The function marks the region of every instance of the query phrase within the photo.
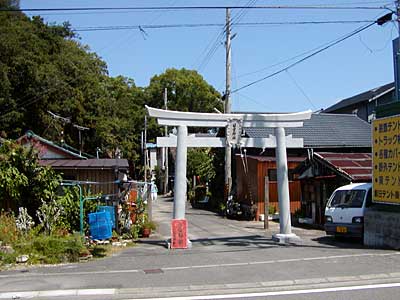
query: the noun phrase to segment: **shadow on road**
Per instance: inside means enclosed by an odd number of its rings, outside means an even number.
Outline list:
[[[363,243],[362,239],[358,238],[352,238],[336,237],[336,238],[332,236],[322,236],[324,237],[320,237],[312,239],[314,241],[320,244],[324,245],[328,245],[332,247],[348,249],[367,249],[368,247],[363,245]]]

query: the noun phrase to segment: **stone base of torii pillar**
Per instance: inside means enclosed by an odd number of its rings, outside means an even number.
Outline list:
[[[272,240],[279,243],[280,244],[284,245],[289,244],[296,244],[302,241],[301,240],[296,234],[292,233],[288,234],[284,234],[278,233],[279,234],[275,234],[272,236]]]

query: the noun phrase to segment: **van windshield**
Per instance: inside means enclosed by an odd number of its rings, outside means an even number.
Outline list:
[[[340,191],[336,191],[330,203],[330,207],[349,207],[358,208],[362,207],[364,198],[365,196],[365,190],[338,190]]]

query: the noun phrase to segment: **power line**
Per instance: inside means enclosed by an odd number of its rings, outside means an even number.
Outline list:
[[[232,94],[246,88],[256,84],[267,79],[275,76],[287,70],[316,55],[330,48],[351,37],[367,29],[376,23],[377,22],[374,22],[367,25],[361,27],[341,38],[318,50],[295,62],[284,68],[269,75],[254,81],[230,92]]]
[[[129,10],[135,11],[140,10],[204,10],[249,9],[268,9],[301,10],[376,10],[389,9],[385,6],[343,6],[321,5],[297,6],[261,5],[256,6],[185,6],[160,6],[138,7],[83,7],[61,8],[35,8],[13,9],[1,8],[0,11],[13,12],[30,12],[53,11],[111,11],[122,10],[120,11]]]
[[[314,109],[317,109],[313,102],[311,101],[310,97],[306,94],[304,90],[299,84],[289,71],[290,70],[286,70],[286,73],[291,80],[298,89],[302,94],[308,101]]]
[[[146,25],[118,25],[100,26],[78,27],[73,28],[74,31],[79,32],[101,31],[118,30],[129,30],[136,29],[140,30],[140,28],[147,29],[159,29],[182,28],[212,27],[220,27],[225,25],[221,23],[197,23],[195,24],[168,24]],[[254,26],[277,25],[312,25],[335,24],[347,24],[368,23],[375,22],[372,20],[334,20],[330,21],[298,21],[276,22],[251,22],[235,23],[235,26],[246,26],[250,27]],[[221,35],[224,33],[222,31]]]
[[[47,16],[68,15],[79,15],[100,14],[116,14],[129,13],[133,12],[128,10],[124,10],[122,11],[98,11],[90,12],[92,11],[78,12],[54,13],[45,13],[39,14],[42,16]],[[365,2],[353,2],[339,3],[335,3],[335,7],[344,6],[355,5],[364,4],[362,5],[371,4],[381,4],[381,7],[384,8],[388,9],[388,7],[393,5],[393,2],[379,1],[371,1]],[[177,11],[172,8],[170,9],[165,9],[165,11]],[[143,9],[139,11],[138,12],[142,13],[147,11]],[[148,12],[152,12],[154,10],[148,10]],[[173,5],[169,5],[169,7],[173,7]],[[375,8],[378,9],[380,8]],[[28,10],[23,10],[26,11]]]

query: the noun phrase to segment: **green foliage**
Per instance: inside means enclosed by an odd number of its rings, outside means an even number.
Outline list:
[[[129,231],[129,237],[133,240],[137,240],[139,237],[140,231],[141,233],[142,228],[141,224],[132,224]]]
[[[0,147],[0,206],[4,209],[10,209],[16,212],[18,207],[26,207],[29,215],[34,217],[42,201],[48,202],[53,199],[56,191],[61,179],[53,170],[48,167],[40,166],[37,159],[37,155],[32,148],[27,148],[9,141],[5,141]]]
[[[20,1],[18,0],[0,0],[0,8],[15,9],[19,9]]]
[[[143,125],[144,106],[141,89],[137,88],[132,80],[121,76],[114,78],[110,78],[104,79],[103,85],[107,94],[103,97],[96,100],[96,113],[95,117],[97,137],[97,143],[109,157],[116,157],[117,148],[122,151],[122,156],[134,161],[139,159],[140,147],[140,136],[138,133]]]
[[[48,263],[50,264],[66,262],[77,262],[81,253],[86,250],[82,237],[78,234],[66,236],[52,235],[40,234],[36,236],[15,245],[15,249],[18,253],[25,254],[29,254],[30,258],[29,262],[33,264],[36,263]]]
[[[189,181],[192,180],[193,176],[199,176],[203,180],[210,180],[214,178],[216,174],[215,169],[213,163],[213,153],[210,148],[192,148],[188,150],[187,165],[187,174]]]
[[[168,103],[169,109],[185,111],[212,112],[214,107],[222,111],[221,95],[195,71],[184,69],[167,69],[164,73],[154,76],[146,88],[137,87],[132,79],[120,76],[115,78],[108,77],[106,64],[86,46],[81,44],[73,32],[69,23],[58,24],[46,24],[40,16],[30,18],[22,13],[4,12],[0,14],[0,91],[0,134],[8,138],[17,138],[30,129],[49,140],[58,141],[62,138],[66,144],[79,148],[78,133],[72,124],[79,124],[90,128],[83,136],[82,151],[95,154],[97,146],[101,149],[103,157],[116,157],[119,152],[122,157],[130,160],[136,171],[142,170],[140,166],[143,161],[140,157],[140,134],[144,125],[144,103],[159,108],[163,107],[163,96],[164,88],[168,88]],[[148,141],[155,141],[155,137],[161,135],[161,127],[157,125],[155,119],[151,118],[148,123]],[[56,123],[47,112],[48,110],[71,119],[71,124]],[[9,7],[18,7],[19,0],[0,0],[0,6]],[[20,177],[13,185],[25,185],[26,178]],[[12,176],[15,170],[8,169],[8,177]]]
[[[29,264],[44,263],[52,263],[71,262],[78,261],[80,254],[86,250],[82,237],[78,234],[72,235],[60,235],[56,234],[48,235],[44,233],[40,233],[42,227],[38,226],[34,227],[23,234],[17,229],[15,219],[13,215],[9,213],[2,212],[0,215],[0,241],[5,245],[10,245],[13,251],[7,252],[0,251],[0,267],[5,264],[14,264],[18,255],[29,255]]]
[[[142,228],[147,228],[153,230],[155,230],[157,227],[156,223],[147,219],[141,224]]]
[[[212,86],[208,84],[198,72],[193,70],[169,68],[164,73],[155,76],[151,78],[149,86],[144,91],[147,105],[158,108],[164,108],[163,94],[166,87],[168,94],[168,109],[173,110],[195,112],[213,112],[214,107],[220,110],[223,110],[220,100],[221,96]],[[163,129],[157,125],[155,119],[151,118],[148,123],[148,140],[151,141],[161,134]]]
[[[222,110],[222,106],[219,100],[221,96],[212,86],[208,84],[198,72],[193,70],[188,70],[183,68],[179,70],[172,68],[168,69],[162,74],[154,76],[150,81],[150,85],[145,91],[148,103],[149,106],[161,108],[164,106],[163,97],[164,89],[167,88],[168,92],[168,109],[174,110],[196,112],[212,112],[214,107],[218,109]]]
[[[1,213],[0,211],[0,241],[1,241],[5,244],[9,244],[13,243],[18,240],[18,230],[16,225],[15,218],[13,214],[7,213],[2,211]]]

